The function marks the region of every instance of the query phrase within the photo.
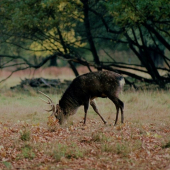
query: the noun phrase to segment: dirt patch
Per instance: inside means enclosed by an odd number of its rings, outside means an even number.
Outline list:
[[[74,76],[74,74],[72,70],[68,67],[49,67],[47,68],[41,68],[34,70],[36,69],[28,69],[20,71],[14,73],[13,76],[18,77],[25,76],[23,75],[38,76],[49,75],[56,76],[56,77],[60,75],[63,75]],[[79,66],[81,67],[77,67],[77,69],[80,75],[85,73],[89,72],[88,68],[83,66]],[[10,75],[11,73],[11,71],[7,70],[3,69],[5,70],[0,70],[0,76],[2,77],[6,77]],[[96,70],[92,68],[90,68],[93,70]]]

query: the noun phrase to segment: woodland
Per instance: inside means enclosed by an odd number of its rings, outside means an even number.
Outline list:
[[[71,67],[76,77],[78,76],[77,65],[85,65],[91,72],[91,67],[101,70],[109,70],[116,71],[127,76],[126,83],[136,88],[135,81],[155,84],[160,88],[165,88],[170,80],[169,74],[170,66],[170,59],[169,55],[170,45],[170,2],[167,0],[156,0],[152,1],[144,0],[143,1],[137,0],[73,0],[69,1],[57,0],[24,0],[20,1],[16,0],[2,0],[0,3],[0,20],[1,24],[0,33],[0,69],[11,69],[12,71],[10,76],[17,71],[29,68],[37,69],[41,67],[49,66],[62,66],[66,64]]]

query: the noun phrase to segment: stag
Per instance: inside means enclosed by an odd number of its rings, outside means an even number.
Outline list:
[[[107,123],[106,122],[104,118],[100,114],[95,101],[95,98],[99,97],[106,98],[108,97],[115,105],[116,107],[116,114],[115,125],[117,124],[119,109],[121,110],[121,123],[123,123],[124,119],[123,111],[124,107],[124,103],[117,97],[119,93],[123,87],[125,82],[123,77],[119,74],[111,71],[99,71],[97,72],[92,72],[79,76],[74,79],[70,85],[66,90],[59,101],[59,104],[54,104],[50,97],[43,93],[44,92],[38,91],[42,94],[47,97],[48,101],[49,102],[45,102],[50,105],[51,109],[46,111],[52,111],[52,115],[53,115],[58,119],[60,124],[63,124],[64,120],[69,116],[75,114],[78,108],[82,105],[84,106],[84,110],[85,114],[84,119],[84,124],[86,124],[86,120],[87,112],[89,107],[89,103],[97,114],[98,114],[104,123],[105,124]]]

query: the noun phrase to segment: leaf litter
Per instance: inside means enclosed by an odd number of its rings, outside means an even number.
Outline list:
[[[0,169],[35,169],[39,170],[52,169],[168,169],[170,160],[170,151],[169,142],[170,131],[167,126],[161,126],[159,129],[156,125],[148,124],[140,125],[136,123],[126,122],[123,124],[118,124],[117,126],[109,125],[103,125],[100,121],[93,119],[87,121],[87,125],[83,126],[82,122],[73,123],[63,126],[59,126],[57,121],[53,118],[49,117],[46,127],[43,127],[38,124],[34,125],[23,122],[19,122],[15,124],[7,123],[0,123]]]

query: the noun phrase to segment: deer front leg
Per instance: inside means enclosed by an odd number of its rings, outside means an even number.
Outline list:
[[[93,101],[90,101],[90,104],[94,110],[100,117],[104,123],[105,125],[107,123],[104,119],[100,114],[97,107],[95,100],[91,100]]]
[[[84,104],[84,110],[85,114],[84,119],[84,126],[86,123],[87,111],[88,111],[89,105],[89,100],[87,100]]]

